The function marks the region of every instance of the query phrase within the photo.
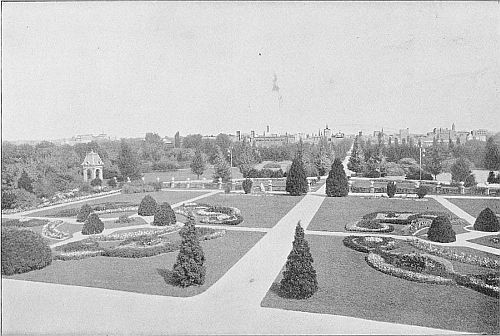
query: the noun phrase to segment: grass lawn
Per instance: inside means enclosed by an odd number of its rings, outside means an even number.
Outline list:
[[[341,232],[345,232],[345,224],[352,223],[361,220],[362,216],[366,214],[378,211],[411,212],[437,211],[450,213],[448,210],[433,199],[426,199],[423,201],[414,199],[364,198],[352,196],[346,197],[326,197],[320,208],[309,225],[308,229],[311,230]],[[398,233],[398,228],[402,228],[404,225],[393,225],[395,229],[394,235]],[[454,227],[455,231],[458,233],[457,229]]]
[[[471,199],[447,198],[448,201],[454,204],[471,215],[477,217],[481,211],[488,207],[496,214],[500,214],[500,199]]]
[[[318,292],[309,299],[303,300],[283,299],[275,293],[282,276],[280,274],[261,304],[265,307],[349,316],[365,319],[422,326],[467,332],[482,332],[494,334],[500,332],[499,311],[499,300],[460,286],[446,286],[412,282],[382,273],[370,267],[365,260],[366,254],[349,249],[342,244],[342,238],[334,237],[306,235],[314,261],[314,266],[317,272],[319,288]]]
[[[144,174],[145,182],[156,182],[158,177],[161,182],[170,182],[173,176],[176,181],[185,181],[188,177],[191,180],[196,180],[198,179],[197,175],[193,174],[190,168],[185,169],[180,169],[175,171],[161,172],[153,172]],[[212,180],[214,172],[213,166],[205,170],[204,174],[200,176],[200,179],[206,178],[208,180]],[[240,173],[239,168],[233,166],[232,171],[232,178],[243,178],[242,174]]]
[[[178,251],[147,258],[124,258],[98,257],[69,261],[55,261],[44,269],[7,277],[6,278],[101,288],[158,295],[175,296],[191,296],[196,295],[206,290],[227,272],[264,234],[259,233],[227,231],[224,237],[201,242],[202,247],[205,255],[207,271],[205,285],[185,288],[185,289],[172,285],[170,281],[170,272],[176,259]]]
[[[474,239],[468,240],[470,242],[495,248],[500,248],[500,243],[496,242],[496,243],[491,239],[496,238],[497,241],[500,240],[500,234],[499,234],[497,235],[486,236]]]
[[[125,228],[129,226],[142,225],[148,224],[147,223],[143,218],[133,217],[134,221],[129,223],[115,223],[115,221],[104,221],[104,225],[105,229],[110,229],[123,227]]]
[[[238,208],[240,210],[244,220],[239,226],[248,227],[271,228],[299,202],[304,197],[300,196],[277,195],[251,194],[247,195],[243,194],[228,194],[222,193],[200,200],[199,202],[214,205],[229,206]]]
[[[146,193],[123,194],[119,194],[100,199],[90,200],[87,203],[91,205],[103,204],[109,202],[130,202],[128,203],[139,205],[145,195],[150,195],[158,202],[169,202],[172,206],[172,204],[184,201],[210,192],[210,189],[205,192],[201,191],[186,191],[162,191]],[[29,216],[37,217],[48,216],[55,216],[60,211],[66,209],[75,208],[79,209],[84,203],[84,202],[51,209],[38,211],[30,214]],[[111,217],[119,217],[119,215],[124,213],[116,213]]]

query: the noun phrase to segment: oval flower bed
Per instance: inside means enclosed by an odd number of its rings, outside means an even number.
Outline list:
[[[70,234],[66,232],[59,231],[57,228],[64,223],[63,222],[62,220],[60,220],[56,221],[50,222],[44,225],[42,229],[42,235],[48,238],[53,239],[61,240],[66,239],[70,237]]]
[[[374,268],[384,273],[411,281],[439,284],[453,284],[455,280],[439,275],[441,272],[445,272],[446,268],[441,264],[436,261],[421,255],[415,254],[408,254],[404,255],[383,253],[383,255],[372,252],[368,254],[366,259],[367,263]],[[432,268],[437,269],[436,271],[431,271]],[[421,273],[426,271],[428,273]]]
[[[392,238],[388,237],[382,237],[364,236],[366,237],[358,236],[348,236],[343,239],[343,244],[348,247],[354,250],[361,252],[368,253],[373,250],[380,249],[389,250],[394,249],[399,247],[398,241]]]
[[[171,235],[175,230],[144,230],[142,231],[130,232],[105,236],[95,236],[79,241],[70,243],[56,247],[56,251],[55,260],[74,260],[97,256],[131,258],[138,258],[154,256],[159,254],[171,252],[178,250],[180,245],[181,239],[178,235]],[[221,237],[225,234],[225,230],[217,230],[209,228],[196,228],[199,241],[213,239]],[[117,243],[111,246],[101,246],[98,241],[106,241],[104,242],[116,241]]]
[[[243,220],[240,210],[234,207],[218,206],[211,205],[207,204],[198,203],[185,203],[181,208],[176,209],[176,213],[186,216],[192,214],[198,217],[201,223],[224,225],[236,225],[240,224]]]
[[[346,224],[345,229],[348,231],[367,232],[371,232],[386,233],[394,231],[394,226],[390,225],[371,219],[362,219],[362,220],[354,223],[350,223]]]

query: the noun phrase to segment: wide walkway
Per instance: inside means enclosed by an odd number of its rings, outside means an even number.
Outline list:
[[[283,266],[290,250],[296,224],[300,220],[305,229],[324,200],[324,184],[317,192],[308,194],[286,215],[243,257],[217,282],[202,294],[188,298],[165,297],[94,288],[2,279],[2,328],[4,333],[87,334],[95,335],[101,334],[258,334],[438,334],[455,332],[415,326],[365,320],[357,318],[322,314],[317,314],[260,307],[260,303]]]

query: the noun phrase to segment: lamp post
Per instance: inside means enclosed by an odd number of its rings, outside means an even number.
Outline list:
[[[232,170],[233,164],[232,147],[229,147],[228,149],[228,153],[230,156],[230,176],[232,180]]]

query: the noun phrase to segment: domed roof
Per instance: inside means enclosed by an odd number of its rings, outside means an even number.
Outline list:
[[[82,166],[102,166],[103,164],[103,162],[98,154],[92,151],[91,152],[87,154],[82,164]]]

